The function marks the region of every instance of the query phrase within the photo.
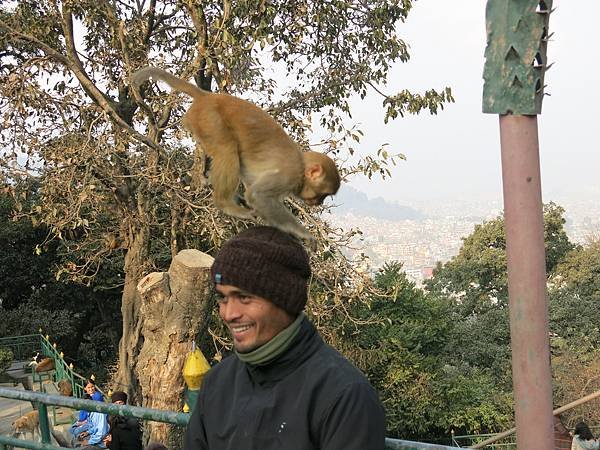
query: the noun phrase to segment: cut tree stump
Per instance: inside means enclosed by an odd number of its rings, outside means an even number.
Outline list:
[[[142,406],[164,410],[181,411],[183,406],[184,382],[182,372],[185,359],[192,348],[193,343],[209,318],[213,302],[212,285],[209,272],[214,258],[197,250],[189,249],[180,251],[173,260],[168,272],[150,273],[138,282],[137,288],[141,299],[141,334],[143,338],[143,344],[139,354],[135,370],[141,388]],[[168,446],[171,425],[149,421],[145,428],[147,437],[152,441],[160,442]]]

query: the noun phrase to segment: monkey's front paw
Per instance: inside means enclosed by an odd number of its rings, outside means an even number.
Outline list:
[[[255,211],[251,210],[238,205],[229,206],[223,209],[223,212],[229,215],[242,219],[252,220],[256,218]]]

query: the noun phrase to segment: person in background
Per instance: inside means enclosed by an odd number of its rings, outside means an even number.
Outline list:
[[[88,421],[89,412],[85,410],[79,411],[79,412],[77,421],[72,424],[68,430],[72,437],[73,443],[78,436],[79,436],[84,432],[88,430],[89,426]],[[90,378],[86,380],[84,387],[84,399],[89,399],[97,401],[104,401],[103,395],[97,390],[94,380]]]
[[[111,450],[142,450],[142,434],[140,425],[138,420],[134,418],[118,416],[109,416],[109,432],[104,441],[105,445]],[[127,393],[120,391],[115,391],[111,397],[111,402],[120,405],[127,405]]]
[[[88,429],[77,436],[77,442],[73,447],[82,447],[81,450],[93,450],[96,448],[106,448],[106,444],[104,443],[104,439],[109,431],[109,427],[107,414],[91,411],[87,417]]]
[[[571,450],[598,450],[600,447],[600,442],[595,439],[590,429],[587,424],[581,421],[577,423],[574,430],[574,434],[572,443]]]

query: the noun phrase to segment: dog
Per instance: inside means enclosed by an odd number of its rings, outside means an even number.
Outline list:
[[[15,420],[12,425],[14,430],[13,436],[16,437],[23,435],[28,432],[31,433],[32,441],[35,437],[36,433],[39,434],[39,412],[34,410],[22,416]]]
[[[35,368],[39,364],[43,357],[40,354],[40,352],[36,352],[35,356],[32,357],[32,361],[29,362],[28,367],[33,367]]]
[[[47,357],[45,358],[44,358],[39,362],[35,368],[35,372],[37,373],[49,371],[54,369],[55,368],[54,359],[52,358]]]

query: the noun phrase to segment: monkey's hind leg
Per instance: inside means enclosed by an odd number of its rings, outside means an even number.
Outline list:
[[[293,235],[300,239],[308,240],[312,249],[316,247],[316,239],[308,232],[291,212],[286,208],[281,199],[281,193],[277,192],[276,177],[267,176],[263,176],[251,186],[247,188],[246,194],[246,198],[249,204],[259,216],[261,216],[268,224]]]
[[[240,205],[236,200],[239,183],[240,169],[240,163],[235,145],[227,145],[225,146],[220,146],[218,153],[213,153],[211,166],[210,177],[211,183],[213,187],[213,195],[215,206],[227,214],[236,217],[243,219],[251,219],[255,217],[251,210]]]

